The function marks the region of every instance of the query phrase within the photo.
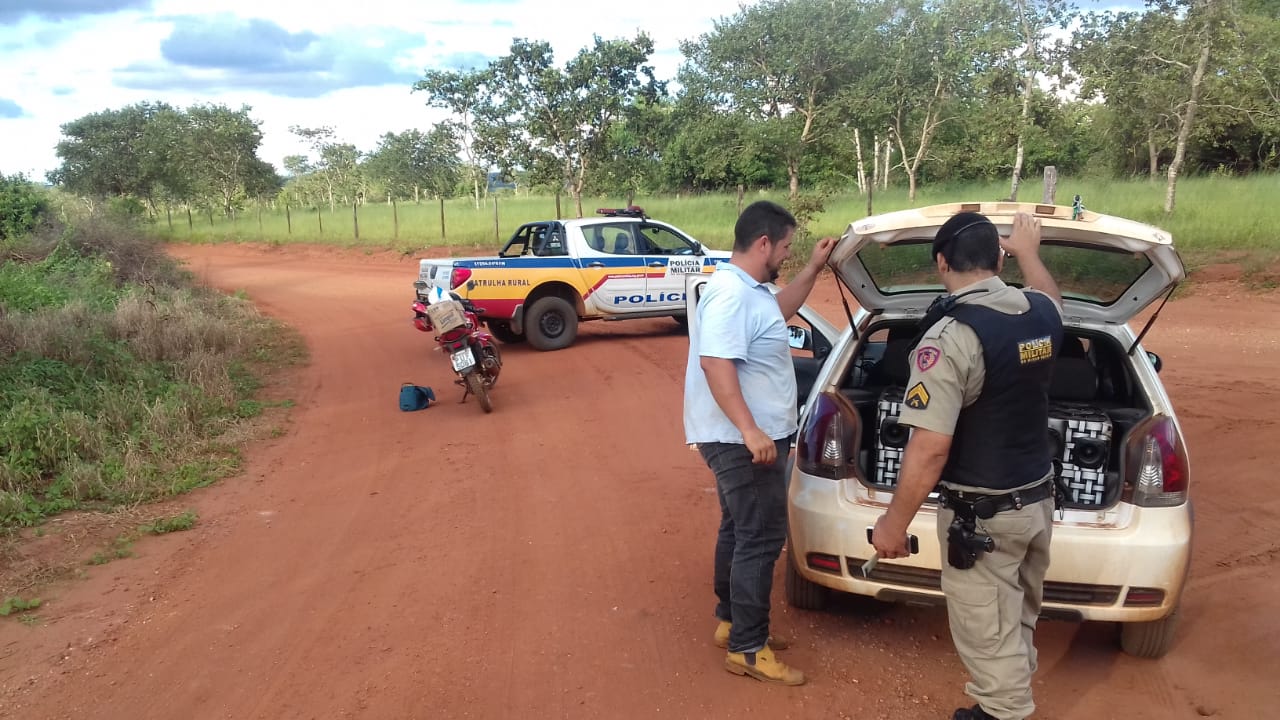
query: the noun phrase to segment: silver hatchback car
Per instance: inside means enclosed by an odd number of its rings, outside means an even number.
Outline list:
[[[890,503],[909,430],[896,422],[908,376],[908,346],[929,304],[941,291],[929,246],[938,228],[957,211],[976,211],[988,216],[1007,236],[1016,212],[1030,212],[1042,222],[1042,257],[1063,291],[1065,336],[1050,389],[1051,412],[1047,430],[1055,451],[1057,478],[1067,500],[1057,514],[1044,592],[1043,616],[1071,620],[1120,622],[1122,648],[1135,656],[1159,657],[1169,649],[1189,565],[1192,530],[1188,456],[1177,418],[1158,376],[1161,361],[1139,343],[1156,314],[1137,333],[1129,324],[1143,309],[1170,295],[1185,273],[1169,234],[1153,226],[1086,211],[1074,219],[1070,207],[1021,203],[949,203],[869,217],[850,224],[829,261],[860,306],[846,330],[832,343],[817,373],[808,368],[800,392],[803,405],[789,484],[789,559],[785,584],[788,603],[801,609],[821,609],[832,590],[906,603],[942,604],[935,492],[908,528],[919,540],[919,554],[880,562],[865,577],[860,568],[874,553],[866,532]],[[792,329],[793,347],[811,349],[810,328]],[[1001,277],[1012,286],[1022,284],[1016,262],[1007,262]]]

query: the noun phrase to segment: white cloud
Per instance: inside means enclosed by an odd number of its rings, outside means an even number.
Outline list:
[[[410,92],[411,81],[428,68],[451,68],[507,54],[513,37],[550,41],[560,64],[593,42],[593,34],[604,38],[631,37],[643,29],[656,43],[651,60],[659,79],[673,79],[680,63],[679,42],[712,30],[713,20],[738,12],[740,0],[662,0],[605,6],[585,0],[434,0],[427,2],[376,0],[318,5],[312,0],[202,0],[194,17],[188,0],[59,0],[64,11],[56,18],[23,15],[19,21],[0,14],[0,46],[10,80],[0,93],[25,113],[17,118],[0,117],[0,173],[25,172],[38,179],[58,164],[54,148],[60,137],[59,125],[93,112],[150,100],[182,106],[203,102],[223,103],[235,109],[246,103],[265,131],[261,157],[280,168],[283,156],[306,150],[288,131],[289,125],[332,126],[339,138],[371,151],[382,133],[437,123],[445,114],[425,106],[423,96]],[[290,75],[288,66],[254,72],[250,61],[286,57],[279,46],[295,46],[311,40],[310,48],[290,57],[310,75]],[[191,45],[199,41],[225,56],[222,63]],[[233,40],[241,38],[260,44],[237,52]],[[391,81],[384,86],[360,86],[375,81]],[[98,14],[74,15],[91,8]],[[312,82],[306,89],[289,84]]]

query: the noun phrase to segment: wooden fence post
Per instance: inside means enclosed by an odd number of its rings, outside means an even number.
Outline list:
[[[443,195],[440,198],[440,217],[441,237],[442,243],[447,243],[446,236],[445,209],[445,201]]]
[[[286,211],[287,235],[291,235],[291,217],[290,206],[287,200],[285,206]]]
[[[353,201],[353,223],[354,239],[359,242],[359,231],[358,220],[357,203]]]
[[[741,215],[743,206],[744,196],[744,185],[740,182],[737,186],[737,211],[738,215]]]
[[[191,210],[189,204],[186,209],[187,217],[188,218],[189,232],[193,232],[193,222]]]
[[[319,232],[320,236],[323,236],[323,227],[322,214],[319,205],[318,203],[316,209],[319,228]]]
[[[1043,190],[1042,203],[1047,204],[1055,204],[1057,177],[1056,166],[1046,166],[1044,169],[1044,186]]]
[[[501,242],[499,226],[498,196],[495,191],[492,196],[493,198],[494,221],[495,237],[495,242]]]
[[[394,199],[391,202],[393,213],[393,240],[398,240],[398,213],[397,204]]]

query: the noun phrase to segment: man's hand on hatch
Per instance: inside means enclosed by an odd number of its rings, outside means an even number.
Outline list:
[[[827,262],[836,244],[837,239],[832,237],[822,237],[815,245],[812,251],[808,265],[818,272]]]

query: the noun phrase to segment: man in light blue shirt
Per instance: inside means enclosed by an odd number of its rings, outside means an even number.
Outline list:
[[[744,209],[735,226],[734,250],[729,262],[720,264],[707,282],[696,309],[685,381],[684,422],[687,442],[696,445],[715,477],[722,514],[715,554],[714,588],[717,596],[715,643],[728,649],[724,667],[732,673],[789,685],[803,684],[804,674],[778,660],[772,652],[785,646],[768,632],[773,569],[787,535],[785,464],[797,420],[797,389],[785,322],[802,306],[836,242],[832,237],[818,241],[806,266],[776,296],[765,283],[776,280],[782,265],[789,257],[797,220],[786,210],[773,202],[759,201]]]

